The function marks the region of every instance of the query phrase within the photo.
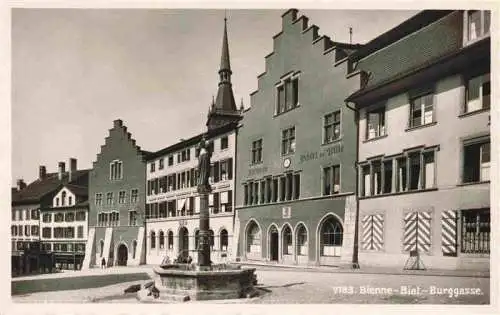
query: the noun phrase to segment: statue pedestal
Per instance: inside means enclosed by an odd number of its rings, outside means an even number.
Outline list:
[[[200,208],[199,221],[200,219],[199,228],[199,237],[198,260],[198,265],[201,267],[206,267],[210,266],[211,262],[210,244],[209,221],[209,209],[208,198],[209,194],[212,190],[210,185],[198,185],[197,190],[200,195]]]

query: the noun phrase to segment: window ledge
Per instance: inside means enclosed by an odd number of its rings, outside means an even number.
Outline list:
[[[251,162],[249,166],[251,167],[255,167],[263,165],[263,161],[259,161],[261,162],[252,163]]]
[[[489,179],[488,181],[480,181],[474,182],[462,183],[457,185],[458,187],[467,186],[475,185],[488,184],[490,183]]]
[[[415,130],[424,128],[433,126],[437,124],[437,121],[433,121],[433,122],[422,125],[417,126],[413,127],[409,127],[405,129],[405,132],[407,132]]]
[[[468,117],[471,116],[485,112],[489,112],[490,110],[490,108],[483,108],[481,109],[469,112],[464,112],[457,116],[460,118]]]
[[[324,142],[320,145],[323,146],[327,146],[341,142],[342,142],[343,138],[343,136],[340,136],[339,138],[332,140],[329,142]]]
[[[279,116],[283,115],[296,109],[301,107],[300,103],[297,103],[295,107],[292,107],[292,108],[279,113],[275,113],[273,114],[273,118],[275,118]]]
[[[403,195],[407,194],[420,193],[427,192],[436,191],[439,189],[437,188],[429,188],[427,189],[413,190],[401,192],[389,193],[381,194],[377,195],[365,196],[359,197],[360,200],[378,198],[392,196]]]
[[[362,143],[366,143],[375,141],[388,137],[388,134],[386,134],[372,138],[363,140]]]
[[[284,158],[292,156],[296,153],[294,152],[289,152],[291,153],[281,154],[281,157]]]

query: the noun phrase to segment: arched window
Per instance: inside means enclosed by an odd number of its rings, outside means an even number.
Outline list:
[[[173,233],[172,231],[168,231],[167,236],[168,236],[168,240],[167,245],[169,250],[173,249],[173,239],[174,241]]]
[[[292,233],[291,228],[287,225],[285,225],[283,229],[283,245],[282,243],[283,253],[285,255],[291,255],[293,254],[292,247]]]
[[[340,255],[336,252],[336,248],[337,248],[342,246],[343,234],[343,230],[341,225],[339,221],[333,217],[329,217],[324,223],[321,230],[321,255],[326,256],[336,256]]]
[[[252,221],[248,229],[247,236],[247,252],[253,252],[251,253],[260,252],[261,237],[261,233],[260,229],[256,223]]]
[[[137,242],[135,239],[132,244],[132,259],[135,259],[137,247]]]
[[[165,242],[165,238],[164,233],[165,232],[161,231],[159,233],[159,245],[160,249],[164,249]]]
[[[209,243],[212,250],[214,246],[214,231],[210,229],[209,232]]]
[[[297,255],[307,255],[307,247],[308,249],[307,242],[307,231],[304,225],[300,224],[298,228],[297,229],[297,236],[296,240],[297,248]]]
[[[196,250],[200,249],[198,248],[199,244],[199,230],[196,230],[194,235],[195,239],[195,250]]]
[[[65,206],[66,198],[66,193],[64,190],[62,193],[61,202],[61,206]]]
[[[99,243],[100,245],[100,257],[104,256],[103,255],[104,249],[104,241],[102,240],[101,239]]]
[[[223,251],[227,251],[228,243],[228,233],[226,229],[222,229],[220,232],[220,250]]]
[[[156,247],[156,235],[155,231],[151,231],[150,238],[150,247],[151,249],[155,249]]]

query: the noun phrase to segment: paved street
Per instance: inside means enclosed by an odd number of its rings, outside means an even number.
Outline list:
[[[428,304],[489,304],[489,278],[484,278],[444,276],[403,275],[345,273],[310,270],[272,268],[268,267],[257,267],[258,287],[261,294],[258,298],[237,301],[243,303],[354,303],[359,304],[364,303],[405,304],[409,303]],[[129,282],[97,288],[88,288],[76,290],[42,292],[13,296],[13,302],[39,302],[43,301],[64,302],[108,302],[133,303],[137,302],[134,294],[124,295],[123,290],[130,285],[141,282]],[[143,266],[135,268],[112,268],[105,271],[97,269],[83,273],[92,276],[106,273],[117,274],[121,272],[144,272],[148,267]],[[78,273],[52,275],[57,278],[76,277]]]

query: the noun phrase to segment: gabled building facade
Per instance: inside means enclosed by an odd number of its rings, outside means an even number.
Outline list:
[[[404,267],[411,255],[418,255],[426,268],[455,269],[489,269],[490,235],[490,138],[489,113],[491,105],[490,92],[490,11],[423,11],[396,27],[374,39],[349,57],[352,73],[359,73],[364,80],[362,88],[347,98],[348,105],[357,112],[359,131],[358,147],[359,201],[359,257],[361,265],[379,265]]]
[[[145,176],[147,152],[142,150],[135,142],[121,120],[117,119],[113,124],[113,128],[109,130],[109,135],[97,156],[90,173],[89,188],[89,229],[86,256],[82,267],[87,268],[101,264],[103,260],[107,266],[120,265],[138,265],[145,262],[145,229],[144,225],[145,217],[145,190],[146,180]]]
[[[12,260],[12,270],[13,274],[22,274],[36,272],[45,272],[55,267],[54,250],[41,246],[40,216],[45,209],[52,207],[54,198],[64,185],[70,185],[86,188],[88,184],[88,170],[77,170],[76,159],[70,159],[70,169],[66,171],[65,166],[65,162],[59,162],[58,167],[58,172],[50,173],[46,173],[46,166],[39,166],[39,178],[27,185],[22,180],[18,180],[18,187],[12,191],[12,216],[11,220]],[[76,253],[74,247],[72,250],[68,250],[68,254]]]
[[[149,155],[147,171],[147,203],[146,207],[147,229],[147,264],[159,264],[167,257],[171,262],[177,258],[186,259],[190,256],[193,262],[197,261],[200,201],[200,197],[197,191],[199,143],[203,139],[210,142],[209,148],[212,153],[210,182],[213,191],[209,196],[209,203],[211,242],[211,260],[216,263],[233,259],[236,246],[233,239],[234,221],[234,180],[236,145],[236,134],[238,122],[241,118],[241,111],[236,108],[232,87],[227,30],[227,22],[225,18],[217,97],[211,104],[207,119],[207,131],[191,138],[180,142]]]
[[[88,186],[82,186],[71,184],[64,184],[53,198],[52,204],[46,207],[41,208],[40,221],[40,238],[42,250],[54,253],[54,260],[57,268],[62,269],[72,269],[77,270],[81,269],[85,254],[88,229]]]
[[[248,260],[267,261],[286,264],[321,265],[334,265],[352,260],[355,216],[355,189],[356,131],[353,112],[344,109],[344,99],[359,88],[359,76],[355,75],[347,78],[347,56],[361,46],[336,42],[325,36],[320,36],[316,25],[308,25],[308,17],[298,15],[298,10],[292,9],[282,14],[282,31],[273,37],[274,51],[265,57],[265,72],[258,76],[258,89],[251,94],[251,108],[245,111],[237,137],[236,188],[236,202],[239,251],[238,256],[243,261]]]

